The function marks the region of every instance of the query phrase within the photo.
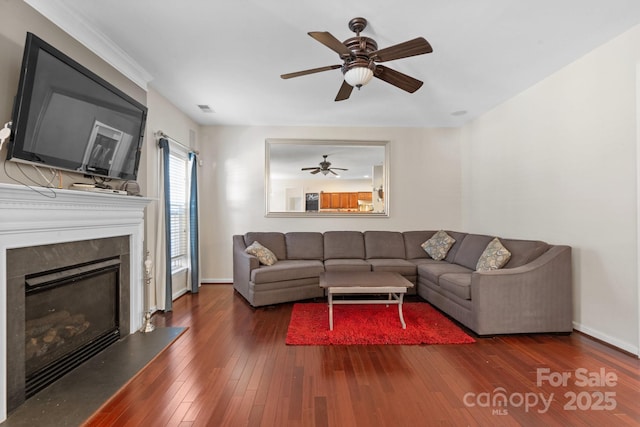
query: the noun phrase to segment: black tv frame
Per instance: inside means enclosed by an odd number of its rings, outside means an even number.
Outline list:
[[[89,176],[100,177],[105,179],[136,180],[139,168],[141,149],[144,139],[148,108],[59,50],[32,33],[27,32],[19,83],[12,116],[12,130],[7,153],[7,160],[39,166],[68,171]],[[138,134],[133,136],[139,140],[131,142],[135,149],[127,152],[135,155],[132,173],[122,171],[116,176],[101,168],[93,169],[81,169],[73,167],[73,163],[62,158],[46,156],[25,148],[27,143],[26,138],[28,128],[37,124],[29,121],[30,110],[36,108],[41,110],[36,122],[41,121],[43,109],[54,94],[75,98],[96,106],[103,107],[115,112],[125,112],[132,116],[140,118]],[[78,77],[83,76],[114,95],[128,105],[125,109],[120,105],[112,104],[100,99],[86,95],[81,92],[70,93],[69,88],[57,88],[52,85],[42,104],[37,104],[32,97],[38,68],[37,62],[40,51],[44,51],[69,68],[70,73],[78,73]],[[36,127],[34,135],[39,131]]]

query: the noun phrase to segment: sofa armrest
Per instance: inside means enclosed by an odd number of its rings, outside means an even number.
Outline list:
[[[259,267],[259,262],[256,257],[245,252],[246,246],[243,235],[233,235],[233,285],[235,289],[249,301],[251,301],[249,293],[249,284],[252,270]]]
[[[516,268],[472,273],[471,294],[473,309],[477,314],[476,334],[484,335],[503,333],[551,332],[572,332],[573,305],[572,294],[572,280],[571,247],[562,245],[555,245],[532,262]]]

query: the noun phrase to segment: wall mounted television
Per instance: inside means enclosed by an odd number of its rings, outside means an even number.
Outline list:
[[[106,179],[136,180],[147,114],[146,107],[38,37],[31,33],[27,34],[17,96],[15,101],[12,119],[12,133],[8,149],[7,160],[64,170]]]

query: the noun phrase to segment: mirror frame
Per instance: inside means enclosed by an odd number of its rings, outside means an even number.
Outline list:
[[[293,139],[269,138],[265,140],[265,217],[303,217],[308,218],[319,217],[323,218],[330,217],[367,218],[381,218],[389,217],[390,183],[390,141],[366,140],[343,140],[307,139]],[[316,146],[320,145],[335,146],[343,145],[348,146],[363,146],[384,147],[383,182],[383,194],[384,212],[331,212],[309,211],[292,212],[278,211],[270,211],[270,196],[271,191],[270,166],[270,158],[271,146],[276,145],[286,144],[293,145],[312,145]]]

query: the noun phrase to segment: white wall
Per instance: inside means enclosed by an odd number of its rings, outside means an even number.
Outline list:
[[[463,139],[463,227],[466,231],[542,240],[573,246],[574,300],[574,321],[576,329],[638,354],[638,337],[637,164],[636,64],[640,61],[640,25],[599,48],[466,126]]]
[[[270,127],[202,127],[200,150],[204,165],[201,169],[200,197],[202,277],[205,282],[232,281],[232,235],[255,231],[279,231],[374,230],[415,230],[439,228],[461,229],[461,194],[460,131],[455,129],[361,128]],[[264,184],[265,142],[266,138],[303,138],[324,139],[391,140],[389,171],[391,175],[390,218],[265,218],[265,188]]]

